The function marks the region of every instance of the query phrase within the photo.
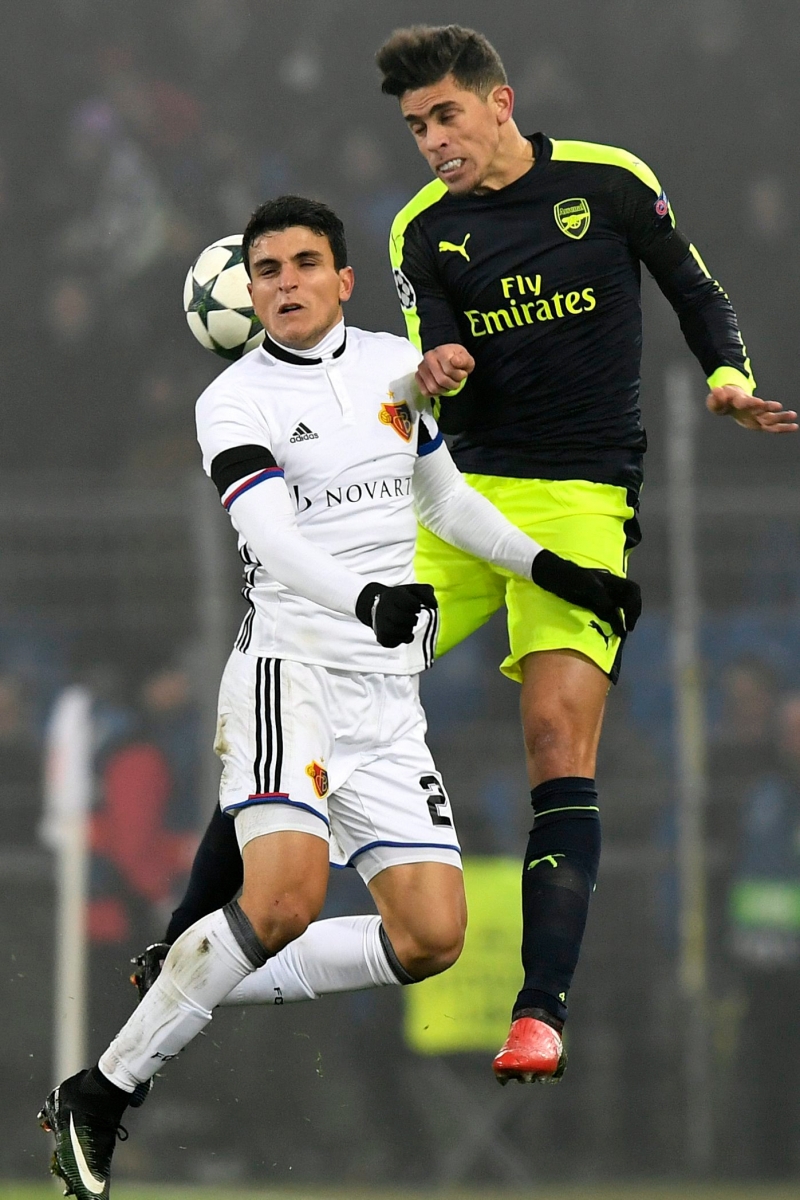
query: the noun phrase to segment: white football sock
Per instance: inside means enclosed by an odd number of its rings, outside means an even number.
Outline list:
[[[389,961],[381,933],[381,918],[373,914],[333,918],[312,923],[302,935],[288,945],[262,967],[246,977],[221,1001],[221,1005],[278,1004],[313,999],[329,993],[363,990],[379,986],[399,984],[401,980]]]
[[[161,975],[98,1062],[102,1073],[124,1091],[132,1092],[138,1084],[149,1080],[166,1061],[176,1056],[211,1020],[213,1008],[246,976],[254,971],[253,954],[248,955],[235,935],[223,910],[218,910],[193,924],[170,948]]]

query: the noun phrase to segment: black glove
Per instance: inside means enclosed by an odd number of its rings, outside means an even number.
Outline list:
[[[614,634],[621,637],[633,629],[641,613],[641,592],[638,584],[602,569],[584,568],[547,550],[541,550],[534,559],[531,574],[534,583],[573,605],[590,610],[601,620],[610,625]]]
[[[368,583],[357,598],[355,613],[359,620],[373,630],[379,644],[392,649],[402,643],[409,644],[413,641],[414,631],[419,613],[424,608],[436,610],[438,606],[433,587],[428,584],[411,584],[392,587],[378,583]]]

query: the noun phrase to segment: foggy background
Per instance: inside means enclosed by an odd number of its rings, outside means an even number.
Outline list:
[[[234,535],[200,466],[192,416],[196,396],[225,364],[193,341],[180,308],[185,271],[205,244],[240,230],[259,201],[288,190],[326,200],[344,219],[358,285],[345,315],[351,324],[404,333],[385,248],[391,217],[429,177],[392,100],[381,96],[373,53],[394,27],[415,22],[473,24],[497,46],[515,88],[520,129],[623,146],[644,158],[664,184],[680,224],[728,292],[739,316],[761,395],[795,406],[800,198],[798,155],[800,10],[787,0],[583,0],[495,5],[394,0],[135,0],[37,0],[2,8],[0,77],[0,892],[2,899],[0,1178],[43,1176],[50,1148],[33,1118],[52,1082],[54,866],[40,837],[42,738],[53,701],[67,683],[83,682],[94,696],[96,797],[92,824],[90,1052],[94,1060],[132,1008],[127,959],[162,934],[214,799],[209,713],[222,664],[242,615]],[[650,443],[642,508],[643,541],[629,567],[644,589],[645,615],[626,649],[621,680],[610,699],[598,773],[606,855],[571,1000],[568,1071],[559,1088],[497,1089],[487,1053],[424,1058],[403,1042],[401,988],[273,1009],[224,1012],[165,1075],[116,1156],[116,1177],[206,1182],[503,1183],[682,1175],[688,1168],[681,1042],[686,1015],[677,980],[676,818],[666,511],[666,370],[689,362],[701,411],[705,385],[667,303],[646,278],[642,406]],[[797,489],[798,438],[754,436],[703,412],[697,423],[703,672],[708,727],[709,1097],[713,1136],[709,1171],[720,1178],[800,1178],[800,505]],[[423,684],[433,750],[453,801],[466,854],[521,856],[530,819],[514,685],[499,675],[505,629],[498,619],[440,662]],[[355,871],[334,879],[327,913],[369,909]],[[777,886],[786,902],[778,917],[754,919],[745,899],[753,882]],[[469,1131],[494,1120],[499,1151]]]

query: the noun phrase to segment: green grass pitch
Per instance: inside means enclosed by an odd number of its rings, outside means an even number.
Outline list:
[[[255,1189],[243,1190],[212,1188],[179,1188],[150,1185],[119,1184],[114,1186],[114,1200],[798,1200],[800,1185],[771,1186],[748,1185],[627,1184],[594,1187],[588,1184],[565,1187],[542,1184],[521,1192],[508,1190],[488,1191],[484,1188],[477,1190],[396,1191],[330,1188]],[[54,1184],[26,1185],[0,1181],[0,1200],[52,1200],[61,1192]]]

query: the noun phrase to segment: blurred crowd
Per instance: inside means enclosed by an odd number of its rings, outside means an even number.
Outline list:
[[[159,933],[178,897],[196,849],[198,827],[205,816],[200,807],[199,774],[200,755],[198,710],[192,698],[190,671],[178,661],[159,665],[133,685],[116,664],[97,664],[84,681],[92,698],[92,743],[94,783],[89,828],[91,864],[88,927],[92,943],[124,945],[151,940]],[[7,853],[36,847],[42,834],[44,762],[47,751],[47,724],[35,716],[43,708],[35,682],[20,672],[0,673],[0,842]]]
[[[152,476],[182,470],[195,459],[190,411],[197,392],[221,364],[199,352],[184,327],[179,298],[186,269],[204,244],[242,229],[253,206],[270,195],[291,190],[324,198],[342,213],[359,282],[350,312],[356,321],[399,330],[399,315],[386,262],[386,235],[393,214],[428,177],[391,100],[380,96],[373,52],[394,26],[420,19],[419,7],[407,0],[366,4],[356,0],[301,0],[293,7],[276,0],[177,0],[169,6],[146,0],[127,10],[95,0],[55,0],[50,6],[9,9],[1,18],[8,63],[0,82],[5,117],[0,128],[0,223],[7,248],[0,286],[2,360],[13,421],[0,450],[2,463],[119,469]],[[517,116],[523,129],[621,144],[642,155],[663,179],[682,223],[735,299],[761,384],[784,399],[793,383],[794,338],[781,317],[791,312],[798,251],[797,160],[792,151],[798,121],[791,64],[798,33],[781,4],[762,11],[750,0],[684,0],[653,12],[626,0],[492,11],[472,0],[454,4],[432,3],[426,19],[473,23],[496,41],[517,90]],[[722,439],[716,430],[706,452],[722,474],[765,450]],[[653,368],[680,345],[670,315],[660,310],[647,334]],[[726,86],[735,66],[738,87]],[[657,440],[650,461],[662,457]]]

